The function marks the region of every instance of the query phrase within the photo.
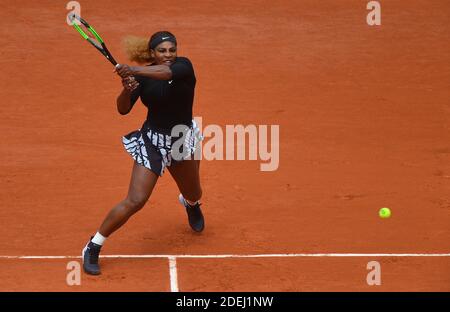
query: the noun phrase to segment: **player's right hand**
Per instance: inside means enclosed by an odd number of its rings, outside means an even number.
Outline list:
[[[133,70],[132,67],[126,64],[117,64],[115,67],[113,72],[117,73],[117,74],[123,78],[134,75],[133,74]]]

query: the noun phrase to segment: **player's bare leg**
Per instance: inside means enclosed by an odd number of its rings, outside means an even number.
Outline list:
[[[144,207],[145,204],[150,196],[155,185],[158,179],[158,175],[146,168],[140,165],[135,162],[133,166],[132,175],[127,197],[113,208],[111,210],[106,217],[101,225],[99,230],[92,240],[88,242],[82,253],[83,259],[83,267],[85,272],[89,274],[96,275],[100,274],[100,268],[98,263],[98,259],[102,244],[105,239],[127,222],[130,217]]]
[[[181,193],[179,199],[180,201],[186,209],[188,215],[189,223],[192,229],[197,232],[203,231],[204,227],[204,218],[200,206],[200,200],[202,196],[202,188],[201,190],[199,171],[201,161],[192,159],[190,160],[185,160],[169,167],[169,171],[174,179]]]

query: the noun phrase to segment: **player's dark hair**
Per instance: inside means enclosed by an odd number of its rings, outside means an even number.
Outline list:
[[[176,44],[176,38],[171,32],[167,31],[160,31],[155,33],[151,36],[150,40],[140,37],[133,36],[129,36],[125,37],[123,41],[126,53],[130,61],[135,62],[139,64],[150,64],[154,62],[154,60],[151,56],[150,52],[152,40],[154,44],[162,40],[162,38],[170,37],[168,40]],[[157,39],[160,38],[160,40]]]

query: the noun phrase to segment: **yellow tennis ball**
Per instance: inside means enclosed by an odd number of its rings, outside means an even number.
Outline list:
[[[391,215],[391,210],[388,208],[384,207],[379,210],[379,214],[380,218],[389,218]]]

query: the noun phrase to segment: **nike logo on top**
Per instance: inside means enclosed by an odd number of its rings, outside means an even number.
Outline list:
[[[170,84],[172,84],[173,80],[171,80],[167,82]]]
[[[169,37],[162,37],[162,40],[165,40],[171,38]]]

